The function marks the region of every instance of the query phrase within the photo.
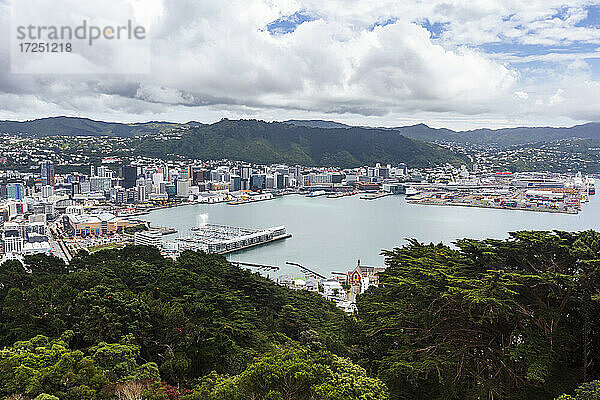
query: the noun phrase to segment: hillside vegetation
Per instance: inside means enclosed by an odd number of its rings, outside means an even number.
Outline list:
[[[266,164],[275,163],[300,164],[310,166],[327,166],[354,167],[368,165],[404,162],[415,167],[423,167],[447,163],[461,164],[469,161],[466,157],[436,145],[410,139],[394,131],[362,128],[332,129],[297,126],[285,123],[269,123],[253,120],[241,120],[237,121],[223,120],[217,123],[187,130],[178,140],[154,140],[150,138],[139,141],[135,148],[138,153],[157,156],[167,154],[177,154],[192,158],[207,159],[220,159],[225,158]]]
[[[368,400],[405,399],[449,400],[504,399],[599,399],[600,354],[600,233],[588,231],[579,233],[555,232],[516,232],[506,240],[458,240],[455,247],[415,242],[385,252],[388,269],[380,276],[381,284],[358,297],[358,313],[349,317],[318,294],[286,289],[254,273],[232,266],[221,256],[186,251],[177,261],[162,258],[156,249],[140,246],[77,255],[68,267],[59,259],[43,255],[26,258],[26,270],[20,262],[10,261],[0,265],[0,372],[0,398],[49,400],[102,399],[189,400],[210,399]]]

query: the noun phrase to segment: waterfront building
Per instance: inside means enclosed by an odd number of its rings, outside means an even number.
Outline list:
[[[242,190],[241,179],[242,178],[238,175],[231,175],[230,180],[230,188],[229,186],[230,191],[238,191]]]
[[[148,231],[136,232],[134,236],[134,244],[137,245],[153,246],[154,247],[160,248],[162,243],[162,233],[158,230],[152,230]]]
[[[290,237],[284,226],[279,226],[260,230],[212,224],[206,224],[192,229],[194,233],[190,236],[177,239],[181,247],[188,248],[194,250],[202,250],[211,253],[223,254],[273,241]]]
[[[359,259],[357,265],[354,269],[347,272],[347,281],[349,285],[358,289],[358,293],[363,293],[371,286],[378,286],[379,282],[379,273],[385,271],[385,267],[377,267],[361,265]]]
[[[80,215],[68,214],[63,217],[63,224],[65,231],[72,233],[76,236],[105,235],[111,235],[124,230],[125,228],[136,225],[134,223],[125,218],[117,217],[111,213],[91,214]]]
[[[262,174],[256,174],[250,176],[249,187],[250,185],[250,190],[257,191],[264,190],[266,187],[266,175]]]
[[[307,187],[314,186],[320,187],[323,186],[333,186],[333,175],[328,173],[322,174],[311,173],[303,176],[303,186]],[[339,179],[340,184],[342,179]]]
[[[177,197],[183,198],[187,198],[189,195],[189,190],[190,184],[189,179],[185,178],[186,179],[179,179],[177,180],[176,193]]]
[[[228,182],[211,182],[210,185],[211,190],[214,191],[228,191],[230,188],[230,183]]]
[[[333,279],[329,279],[321,281],[321,284],[323,288],[323,296],[330,300],[336,299],[340,300],[344,300],[346,297],[346,293],[341,284],[337,279],[331,278]]]

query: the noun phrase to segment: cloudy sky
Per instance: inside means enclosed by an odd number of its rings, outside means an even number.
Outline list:
[[[151,40],[150,74],[26,74],[10,73],[11,2],[0,0],[0,21],[4,33],[0,41],[0,119],[26,119],[56,115],[70,115],[117,121],[171,120],[213,122],[223,118],[255,118],[271,120],[319,118],[372,126],[398,126],[423,122],[436,127],[460,129],[530,125],[566,126],[589,121],[600,121],[600,1],[504,0],[387,1],[383,0],[113,0],[131,10],[132,16],[146,26]],[[86,9],[71,16],[76,23],[85,14],[91,19],[111,8],[98,2],[81,2]],[[61,9],[61,0],[53,0],[54,8],[67,16],[69,8]]]

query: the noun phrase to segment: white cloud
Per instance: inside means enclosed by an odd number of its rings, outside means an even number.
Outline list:
[[[443,122],[454,127],[476,126],[481,123],[497,125],[598,119],[598,77],[594,76],[585,60],[599,57],[596,49],[578,53],[551,51],[542,54],[486,53],[476,46],[486,43],[564,45],[575,42],[600,43],[597,28],[574,26],[586,17],[586,1],[574,1],[564,10],[562,2],[551,0],[514,1],[484,0],[477,2],[453,0],[434,2],[334,0],[323,2],[314,0],[274,2],[269,0],[193,1],[129,0],[137,17],[147,25],[152,36],[152,73],[148,75],[21,75],[7,74],[8,41],[4,38],[0,45],[0,118],[23,118],[60,113],[126,120],[158,118],[178,120],[252,116],[256,118],[279,119],[308,116],[375,125],[398,125],[404,122]],[[265,28],[270,22],[302,10],[313,16],[315,20],[302,23],[293,33],[271,35]],[[445,24],[437,40],[416,21]],[[9,26],[9,6],[0,0],[0,23]],[[553,65],[535,70],[514,65],[544,61]],[[95,14],[94,3],[88,3],[89,15]],[[568,62],[567,67],[558,70],[553,67]],[[394,23],[372,27],[392,19]]]
[[[524,100],[528,99],[529,96],[528,93],[527,93],[523,91],[517,91],[514,93],[519,99]]]

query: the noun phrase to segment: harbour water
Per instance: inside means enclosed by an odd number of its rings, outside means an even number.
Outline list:
[[[405,238],[415,238],[420,241],[451,244],[456,238],[506,238],[511,230],[572,230],[600,229],[600,196],[591,196],[589,203],[583,204],[581,213],[575,215],[522,211],[449,206],[433,206],[410,204],[406,202],[404,196],[390,196],[370,201],[362,200],[357,196],[332,199],[324,197],[307,198],[299,195],[292,195],[268,201],[236,206],[221,204],[192,205],[154,211],[140,218],[157,225],[174,227],[181,233],[201,223],[210,223],[252,228],[266,228],[283,224],[292,237],[287,239],[227,255],[229,260],[281,266],[280,274],[289,273],[300,276],[300,270],[285,265],[286,261],[299,263],[328,276],[331,271],[345,271],[355,266],[359,258],[363,265],[384,266],[384,259],[380,254],[382,249],[391,249],[406,243]],[[165,236],[166,241],[175,236]]]

